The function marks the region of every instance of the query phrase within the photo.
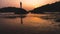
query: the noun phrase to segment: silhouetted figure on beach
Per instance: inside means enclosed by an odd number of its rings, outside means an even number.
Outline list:
[[[20,14],[21,22],[21,24],[23,24],[23,20],[22,20],[25,16],[22,15],[26,15],[28,12],[24,9],[22,7],[22,2],[20,2],[20,7],[18,11],[15,11],[15,14]]]

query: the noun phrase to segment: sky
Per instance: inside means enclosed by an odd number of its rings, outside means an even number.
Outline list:
[[[7,7],[18,7],[19,9],[20,5],[19,6],[20,1],[22,2],[22,4],[23,8],[27,10],[31,10],[38,7],[48,4],[50,4],[54,3],[58,1],[60,1],[60,0],[5,0],[0,0],[0,8]]]

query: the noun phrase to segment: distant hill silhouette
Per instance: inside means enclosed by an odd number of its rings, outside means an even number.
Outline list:
[[[3,7],[5,8],[0,8],[0,12],[14,12],[16,14],[24,14],[29,13],[27,11],[22,8],[10,7]]]
[[[14,7],[3,7],[5,8],[0,8],[0,12],[12,12],[17,11],[15,10],[19,8]]]
[[[60,2],[56,2],[52,4],[48,4],[41,7],[35,8],[36,9],[29,11],[32,13],[39,13],[50,12],[60,12]]]
[[[21,8],[20,8],[16,10],[15,13],[16,14],[27,14],[28,13],[25,9]]]

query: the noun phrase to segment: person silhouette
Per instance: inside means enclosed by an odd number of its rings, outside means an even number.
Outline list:
[[[23,24],[23,20],[24,16],[22,15],[26,15],[28,12],[24,9],[22,7],[22,2],[20,2],[20,7],[16,12],[15,10],[15,14],[20,14],[21,22],[21,24]]]

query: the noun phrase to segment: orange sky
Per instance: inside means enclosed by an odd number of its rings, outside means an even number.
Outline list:
[[[23,8],[27,10],[31,10],[35,8],[43,5],[48,4],[54,3],[55,2],[60,0],[1,0],[0,1],[0,7],[5,7],[9,6],[16,7],[20,7],[19,2],[22,1],[23,5]]]

